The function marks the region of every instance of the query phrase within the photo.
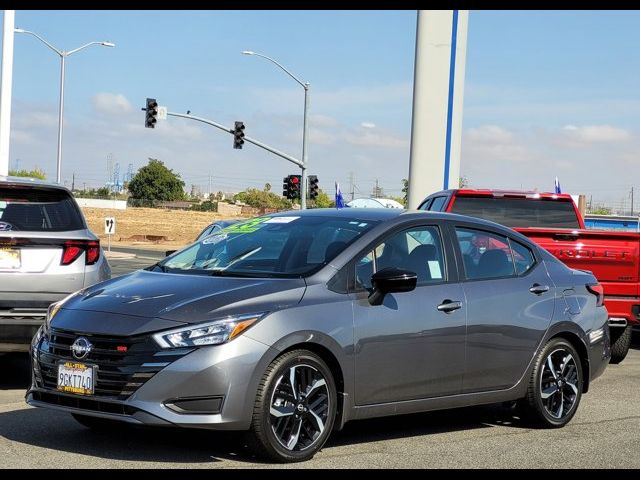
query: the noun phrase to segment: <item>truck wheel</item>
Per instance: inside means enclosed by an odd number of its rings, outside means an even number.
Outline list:
[[[614,327],[610,329],[611,335],[611,352],[612,354],[610,362],[612,364],[618,364],[624,360],[628,353],[631,344],[632,336],[632,325],[628,325],[623,329]]]
[[[527,395],[521,402],[524,420],[538,427],[547,428],[559,428],[567,424],[575,414],[581,399],[583,387],[583,376],[582,363],[578,352],[566,339],[556,338],[548,342],[537,356],[529,382]]]

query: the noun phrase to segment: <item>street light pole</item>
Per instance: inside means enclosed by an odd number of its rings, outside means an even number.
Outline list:
[[[304,100],[303,135],[302,145],[301,186],[301,209],[306,209],[306,198],[308,186],[307,172],[308,166],[308,153],[307,149],[308,129],[309,90],[310,86],[310,82],[303,82],[277,61],[265,55],[255,52],[246,50],[242,52],[242,54],[262,57],[276,65],[286,73],[304,88],[305,95]]]
[[[61,181],[62,142],[63,134],[64,91],[65,79],[65,58],[83,49],[92,45],[98,45],[108,47],[115,47],[115,43],[104,41],[96,41],[90,42],[75,49],[70,51],[64,51],[56,48],[39,35],[33,32],[18,28],[14,30],[17,33],[24,33],[35,37],[43,43],[60,57],[61,61],[60,83],[59,106],[58,139],[56,177],[56,181],[59,185]]]
[[[64,98],[65,67],[65,55],[61,55],[60,91],[59,98],[59,111],[57,156],[56,179],[58,185],[61,181],[61,170],[62,148],[63,124]]]

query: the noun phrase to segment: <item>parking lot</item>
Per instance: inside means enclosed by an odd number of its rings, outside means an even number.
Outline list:
[[[496,405],[348,423],[344,431],[334,434],[323,450],[310,462],[286,467],[503,467],[507,468],[530,467],[564,468],[640,467],[640,457],[636,454],[640,443],[640,336],[635,336],[633,349],[623,364],[610,366],[583,399],[577,415],[566,428],[558,430],[535,430],[524,427],[507,407]],[[123,426],[121,432],[95,433],[80,426],[70,415],[28,407],[23,401],[29,374],[28,356],[12,355],[0,358],[4,374],[0,383],[0,455],[4,467],[44,467],[135,468],[139,467],[208,468],[269,467],[252,456],[240,434],[170,429],[158,430]],[[153,263],[162,257],[162,252],[143,251],[133,258],[121,250],[121,257],[110,260],[115,276]]]

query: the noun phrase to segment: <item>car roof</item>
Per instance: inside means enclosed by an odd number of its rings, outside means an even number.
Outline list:
[[[25,177],[3,176],[0,175],[0,185],[5,184],[13,185],[18,186],[28,186],[35,187],[39,186],[54,189],[69,191],[67,188],[59,184],[41,180],[29,177]]]
[[[339,218],[350,218],[368,220],[384,220],[396,217],[406,211],[402,209],[378,208],[344,208],[340,209],[332,208],[316,208],[318,209],[292,210],[270,214],[270,216],[299,216],[303,217],[320,216]]]

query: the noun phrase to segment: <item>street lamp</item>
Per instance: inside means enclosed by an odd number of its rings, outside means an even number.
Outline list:
[[[56,48],[36,33],[22,29],[17,28],[13,30],[17,33],[22,33],[31,35],[35,37],[60,56],[61,62],[60,87],[59,104],[58,146],[57,153],[57,176],[56,174],[57,183],[60,183],[61,179],[62,138],[63,131],[64,90],[65,72],[65,58],[83,49],[92,45],[98,45],[106,47],[115,47],[114,43],[106,41],[93,41],[79,47],[70,51],[64,51]]]
[[[281,69],[303,87],[305,92],[304,101],[303,134],[302,157],[302,164],[301,205],[301,209],[306,209],[306,197],[308,181],[306,173],[308,166],[307,148],[308,128],[308,118],[309,92],[310,82],[303,82],[294,75],[277,61],[265,55],[256,52],[245,50],[242,54],[262,57],[270,61]]]

